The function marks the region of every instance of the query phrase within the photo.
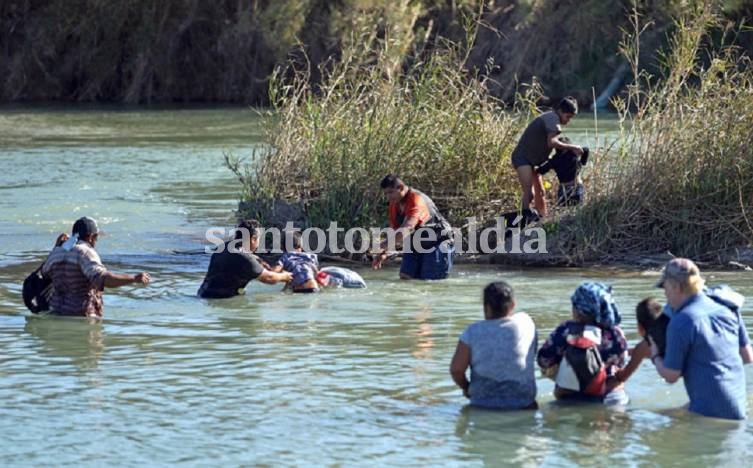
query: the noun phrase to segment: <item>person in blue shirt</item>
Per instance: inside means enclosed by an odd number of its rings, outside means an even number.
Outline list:
[[[669,306],[673,312],[667,331],[665,356],[661,356],[655,342],[651,346],[651,358],[660,376],[670,383],[676,383],[682,376],[689,399],[688,411],[705,416],[736,420],[745,419],[747,410],[746,381],[743,365],[753,362],[753,351],[750,344],[750,340],[739,313],[712,299],[703,293],[704,281],[696,264],[689,259],[677,258],[667,263],[656,286],[663,288]]]

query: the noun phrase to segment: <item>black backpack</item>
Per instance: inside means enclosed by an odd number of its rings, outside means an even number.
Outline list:
[[[41,265],[25,279],[23,283],[22,294],[25,306],[33,313],[39,313],[49,310],[49,303],[54,290],[52,280],[42,274],[42,265]]]

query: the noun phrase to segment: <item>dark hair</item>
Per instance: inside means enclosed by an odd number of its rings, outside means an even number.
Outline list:
[[[636,307],[636,321],[647,331],[662,314],[662,305],[655,299],[650,297],[642,300]]]
[[[513,290],[509,284],[503,281],[493,282],[487,285],[483,292],[484,307],[488,306],[492,313],[492,318],[499,318],[505,316],[512,309],[514,300]]]
[[[397,175],[393,174],[388,174],[381,180],[380,185],[381,189],[393,188],[397,188],[405,184]]]
[[[576,100],[571,96],[567,96],[560,100],[558,104],[556,105],[555,110],[558,110],[564,113],[568,113],[577,114],[578,112],[578,105]]]
[[[291,244],[293,249],[298,249],[302,247],[302,237],[301,232],[297,231],[290,231],[286,233],[286,236],[290,236],[292,240]]]
[[[245,219],[238,222],[235,232],[235,239],[242,239],[243,235],[243,229],[248,230],[250,237],[258,237],[260,224],[257,220],[253,219]]]

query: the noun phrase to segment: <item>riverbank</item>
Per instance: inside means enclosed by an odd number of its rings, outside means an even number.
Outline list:
[[[228,157],[228,164],[245,186],[239,213],[268,225],[282,225],[292,220],[302,227],[327,228],[333,221],[344,230],[383,225],[384,201],[375,181],[394,172],[410,185],[430,195],[452,226],[463,226],[471,217],[480,225],[493,224],[498,214],[518,210],[520,193],[517,175],[509,161],[519,135],[530,121],[546,109],[538,106],[543,96],[541,86],[521,87],[512,105],[495,99],[480,79],[461,66],[469,51],[467,44],[449,44],[432,52],[421,64],[398,73],[388,44],[376,37],[369,37],[326,72],[320,85],[312,88],[306,73],[280,74],[273,80],[274,113],[265,123],[267,147],[260,149],[249,164]],[[525,262],[583,265],[602,263],[633,263],[664,252],[720,264],[746,259],[727,253],[752,246],[753,237],[753,148],[750,144],[748,124],[753,118],[753,66],[744,51],[719,39],[727,26],[720,24],[712,4],[700,3],[677,18],[660,75],[645,75],[639,62],[641,41],[646,30],[639,15],[630,16],[634,30],[623,39],[623,55],[632,70],[633,81],[614,102],[618,112],[617,138],[597,141],[582,172],[586,193],[585,203],[549,218],[541,227],[547,233],[547,256],[527,256]],[[598,114],[592,121],[598,135]]]

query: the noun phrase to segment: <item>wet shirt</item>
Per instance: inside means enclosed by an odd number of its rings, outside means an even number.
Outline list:
[[[311,280],[315,279],[315,272],[318,268],[318,258],[316,254],[307,252],[286,252],[279,259],[278,263],[284,270],[293,273],[292,287],[297,287]]]
[[[50,312],[57,315],[90,316],[101,317],[103,312],[103,300],[104,278],[107,271],[98,254],[91,245],[84,241],[78,241],[69,251],[60,246],[53,249],[42,267],[42,274],[52,279],[54,290],[50,303]]]
[[[434,229],[436,242],[426,241],[422,243],[424,249],[429,249],[438,242],[445,241],[452,243],[451,231],[451,227],[448,221],[440,214],[433,201],[425,194],[417,190],[410,188],[401,202],[390,202],[388,209],[389,224],[391,228],[397,229],[408,219],[415,217],[418,221],[416,228],[422,227]]]
[[[249,281],[256,278],[265,270],[255,255],[245,252],[231,252],[228,248],[228,241],[221,252],[216,252],[212,254],[207,274],[198,292],[199,296],[206,298],[226,298],[241,294]]]
[[[685,387],[690,400],[689,410],[705,416],[732,419],[745,419],[747,410],[746,381],[744,366],[738,349],[750,342],[747,332],[738,315],[702,293],[690,298],[678,308],[669,322],[664,363],[667,368],[681,371]]]
[[[390,202],[388,209],[390,227],[397,230],[406,220],[414,217],[418,219],[417,227],[425,224],[432,216],[432,214],[426,201],[420,192],[410,188],[406,195],[401,202]]]
[[[601,328],[601,343],[598,347],[608,377],[614,376],[617,370],[622,369],[626,363],[628,346],[624,334],[619,326],[610,328]],[[537,357],[538,364],[543,370],[559,364],[562,360],[567,346],[567,336],[582,326],[576,322],[571,320],[562,323],[552,332],[539,351]]]
[[[535,358],[537,339],[535,326],[530,316],[524,313],[516,313],[507,318],[485,320],[471,324],[461,333],[460,340],[470,348],[471,360],[471,374],[469,390],[471,405],[502,409],[520,409],[531,405],[536,399]]]
[[[546,161],[551,153],[551,149],[548,143],[549,135],[562,133],[558,115],[554,111],[550,111],[543,114],[534,119],[525,129],[512,155],[514,161],[517,157],[521,157],[528,161],[532,166],[539,165]]]

